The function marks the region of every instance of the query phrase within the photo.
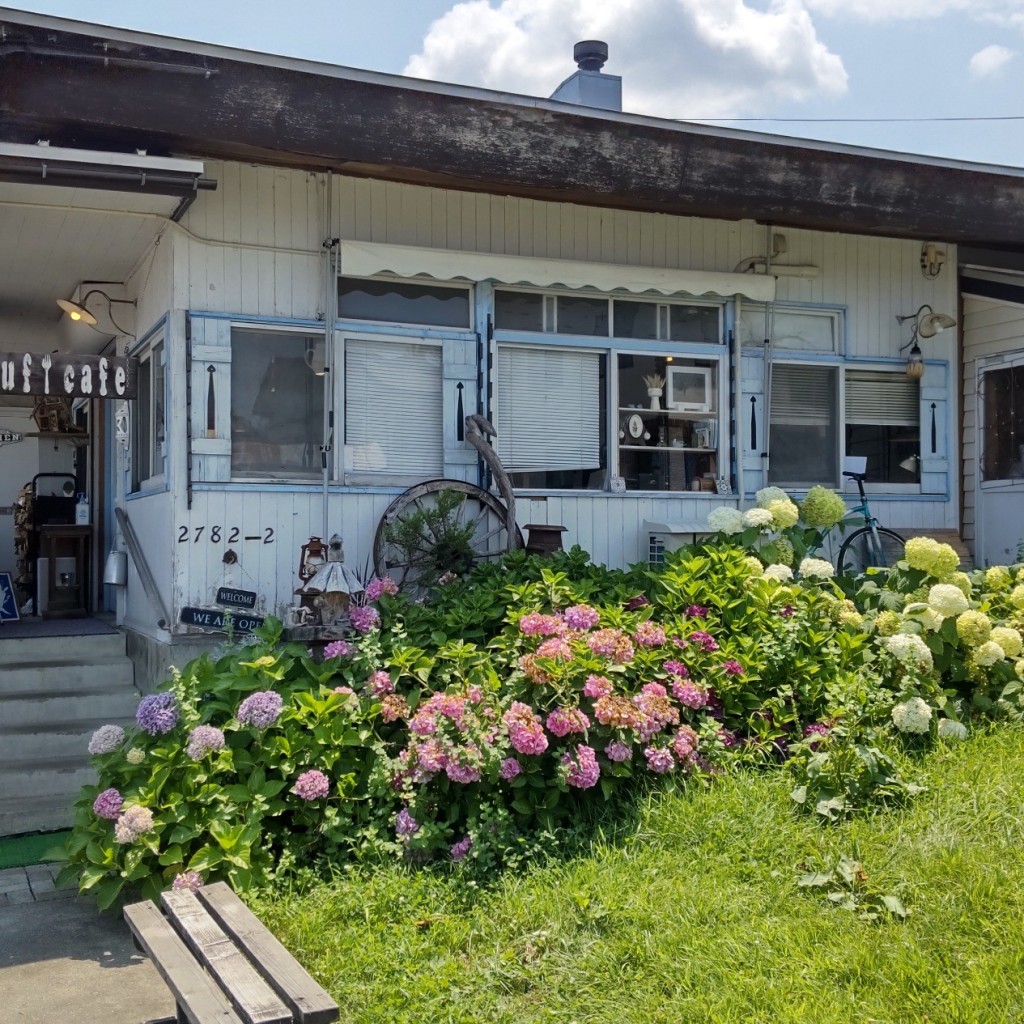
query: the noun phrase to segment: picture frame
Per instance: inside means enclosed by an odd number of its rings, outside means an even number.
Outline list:
[[[714,398],[711,367],[681,366],[666,366],[666,392],[665,405],[668,410],[701,413],[711,412],[714,407]]]
[[[10,572],[0,572],[0,623],[10,621],[19,621],[20,616],[17,599]]]

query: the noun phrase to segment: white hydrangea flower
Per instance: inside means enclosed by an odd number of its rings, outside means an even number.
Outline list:
[[[749,575],[756,577],[762,577],[764,570],[763,563],[755,556],[748,556],[744,559]]]
[[[742,513],[742,521],[744,527],[756,527],[760,529],[771,529],[774,525],[774,517],[770,510],[758,507],[754,507]]]
[[[929,731],[932,709],[921,697],[912,697],[907,700],[897,704],[892,708],[891,717],[894,724],[899,731],[905,733],[924,734]]]
[[[1007,657],[1015,658],[1020,654],[1024,645],[1021,634],[1017,629],[1005,626],[1001,626],[991,629],[990,640],[998,644]]]
[[[93,733],[87,748],[90,755],[103,755],[118,750],[125,740],[125,732],[123,728],[117,725],[109,724],[100,727]]]
[[[933,665],[933,661],[931,651],[919,635],[910,633],[898,633],[886,638],[883,642],[887,650],[903,664],[915,666],[924,671],[930,671]]]
[[[786,582],[792,580],[794,575],[792,569],[784,564],[776,563],[766,567],[763,573],[764,577],[781,582]]]
[[[799,573],[802,577],[828,579],[834,577],[835,573],[835,568],[829,561],[817,558],[807,557],[802,560],[799,566]]]
[[[974,652],[973,659],[976,664],[983,667],[989,667],[1004,659],[1005,655],[1003,648],[996,642],[992,640],[988,640],[977,647]]]
[[[138,765],[143,763],[145,759],[145,753],[143,749],[135,747],[133,747],[126,753],[126,760],[133,765]]]
[[[720,506],[711,510],[708,516],[708,526],[712,531],[724,533],[730,535],[741,532],[743,528],[743,514],[737,509],[726,506]]]
[[[937,733],[940,738],[955,740],[963,740],[967,738],[968,732],[967,728],[961,723],[944,717],[937,722]]]
[[[772,515],[775,526],[779,529],[786,529],[795,525],[799,518],[799,507],[790,500],[777,500],[769,503],[768,508]]]
[[[956,616],[969,608],[969,602],[961,589],[951,583],[940,583],[931,587],[928,596],[928,606],[943,616]]]
[[[1015,672],[1018,678],[1024,681],[1024,658],[1016,661],[1014,666]]]
[[[764,508],[768,508],[773,501],[791,501],[789,495],[781,488],[774,486],[768,486],[757,491],[755,497],[758,507]]]
[[[929,605],[922,602],[915,602],[904,606],[903,615],[905,619],[909,618],[919,623],[928,631],[937,631],[941,626],[945,617]]]

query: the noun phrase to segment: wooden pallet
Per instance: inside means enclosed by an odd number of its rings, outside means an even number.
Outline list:
[[[196,895],[187,889],[162,893],[161,908],[149,901],[124,907],[124,915],[138,946],[146,952],[174,995],[178,1016],[165,1019],[166,1024],[188,1021],[192,1024],[329,1024],[339,1018],[339,1007],[241,901],[224,882],[202,887]]]

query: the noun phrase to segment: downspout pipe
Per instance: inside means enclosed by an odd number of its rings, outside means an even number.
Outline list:
[[[738,509],[743,510],[745,497],[743,444],[743,413],[742,400],[743,396],[742,379],[742,351],[740,325],[742,313],[742,297],[737,295],[735,301],[735,318],[734,327],[731,333],[734,389],[733,402],[733,421],[735,426],[736,478],[738,497]]]
[[[328,169],[325,180],[325,214],[326,230],[323,244],[325,253],[324,316],[324,363],[329,383],[325,390],[323,421],[323,443],[321,447],[322,473],[322,538],[330,537],[329,520],[329,485],[334,456],[333,452],[335,375],[333,371],[333,339],[337,305],[336,254],[338,239],[333,236],[333,183],[332,172]]]

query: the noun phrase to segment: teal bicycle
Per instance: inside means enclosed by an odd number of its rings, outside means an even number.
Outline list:
[[[848,536],[840,547],[838,562],[838,569],[841,575],[860,576],[869,568],[889,568],[904,556],[905,539],[894,531],[880,526],[877,519],[872,514],[864,487],[865,473],[843,472],[844,476],[856,481],[859,489],[860,502],[850,509],[851,514],[863,516],[864,524]]]

